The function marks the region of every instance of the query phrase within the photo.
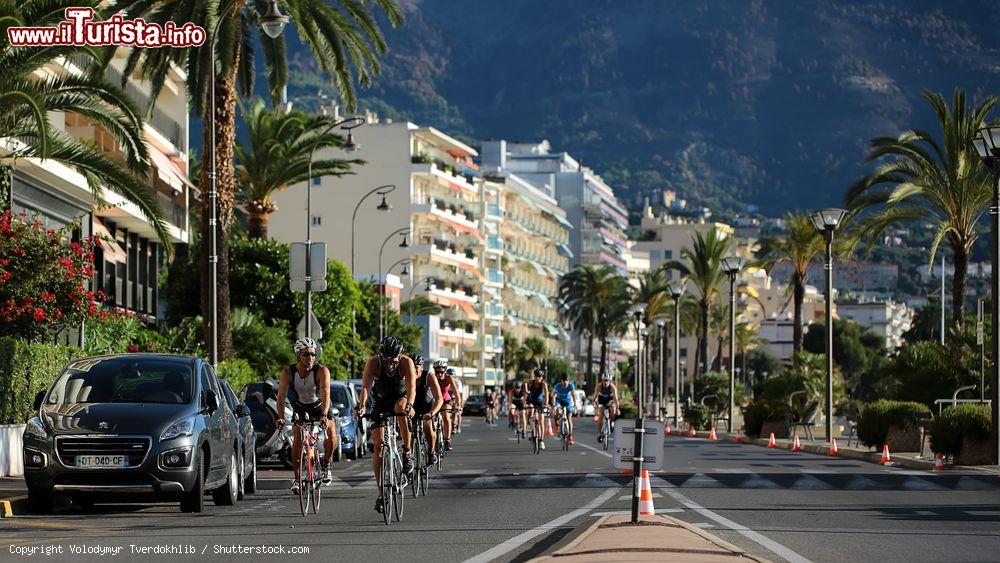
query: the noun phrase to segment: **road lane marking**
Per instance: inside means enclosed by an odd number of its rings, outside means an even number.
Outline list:
[[[617,500],[630,500],[633,498],[632,494],[627,494],[629,495],[624,495],[620,496]],[[662,498],[662,495],[659,493],[654,492],[653,494],[652,492],[651,498]]]
[[[677,502],[724,527],[736,532],[773,552],[790,563],[810,563],[810,561],[792,550],[759,533],[720,515],[695,503],[679,492],[672,488],[663,488],[662,491],[676,500]]]
[[[574,445],[578,445],[610,458],[613,458],[613,455],[607,452],[584,443],[579,442]]]
[[[518,535],[474,557],[468,559],[463,563],[487,563],[514,550],[536,537],[559,527],[579,517],[587,514],[600,506],[622,489],[615,487],[606,490],[585,506],[558,517],[540,526]]]
[[[631,515],[631,510],[610,510],[608,511],[600,511],[592,512],[590,516],[625,515]],[[655,514],[683,513],[685,509],[675,508],[667,508],[663,509],[655,509]]]

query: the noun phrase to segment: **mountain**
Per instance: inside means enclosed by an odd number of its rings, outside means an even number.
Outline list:
[[[975,100],[1000,91],[1000,5],[990,0],[909,1],[813,0],[809,1],[667,0],[497,0],[491,1],[405,0],[405,26],[385,31],[389,45],[382,74],[362,94],[361,108],[371,108],[384,117],[432,125],[467,139],[550,140],[555,148],[571,152],[606,177],[633,208],[646,196],[670,187],[688,199],[724,213],[745,210],[750,204],[767,213],[839,204],[845,189],[868,169],[865,160],[869,139],[913,128],[936,128],[933,114],[920,95],[924,88],[950,95],[955,87],[965,88]],[[305,107],[317,104],[317,89],[332,91],[301,47],[293,47],[292,99]]]

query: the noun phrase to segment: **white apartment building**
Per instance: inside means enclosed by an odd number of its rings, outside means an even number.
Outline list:
[[[842,301],[837,303],[837,312],[839,317],[851,320],[879,335],[885,337],[887,350],[894,351],[905,343],[903,333],[909,330],[913,319],[914,311],[905,304],[889,300],[885,301]]]

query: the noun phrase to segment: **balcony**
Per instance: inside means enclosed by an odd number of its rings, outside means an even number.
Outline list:
[[[182,231],[188,231],[187,218],[187,211],[185,207],[177,203],[170,197],[160,192],[156,192],[156,197],[158,205],[164,215],[164,219],[171,224],[177,227]]]
[[[504,312],[504,306],[499,304],[495,302],[489,302],[484,305],[483,312],[484,310],[484,316],[489,319],[498,320],[502,319]]]
[[[492,285],[502,286],[504,282],[504,276],[503,272],[497,269],[487,269],[486,283]]]
[[[438,239],[422,239],[420,243],[412,249],[413,255],[429,255],[431,259],[448,266],[457,266],[476,273],[477,277],[481,277],[477,256],[471,248],[462,248],[454,243]]]
[[[486,212],[487,217],[498,218],[503,218],[503,212],[498,204],[492,203],[487,205]]]
[[[501,252],[504,251],[505,247],[503,240],[499,237],[494,235],[488,236],[486,249],[489,251]]]
[[[440,161],[434,161],[422,156],[415,156],[411,158],[411,173],[429,175],[438,179],[445,185],[457,190],[464,190],[474,193],[478,193],[474,183],[475,179],[474,175],[455,172],[452,166]]]

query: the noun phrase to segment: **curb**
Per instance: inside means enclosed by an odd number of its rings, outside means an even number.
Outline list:
[[[25,507],[27,506],[27,495],[19,495],[17,496],[0,499],[0,518],[13,518],[19,513],[23,512]]]

